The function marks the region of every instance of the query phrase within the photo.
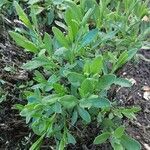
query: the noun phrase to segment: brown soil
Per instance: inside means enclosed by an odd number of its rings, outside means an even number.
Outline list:
[[[19,149],[20,145],[24,145],[21,143],[25,142],[25,136],[29,136],[29,130],[23,119],[19,116],[19,112],[14,109],[13,108],[14,104],[19,103],[25,104],[25,100],[22,100],[20,95],[21,91],[19,88],[20,85],[29,79],[29,76],[27,72],[21,69],[22,64],[27,60],[30,59],[30,56],[24,52],[19,48],[13,45],[8,41],[10,40],[5,38],[9,36],[5,32],[5,36],[1,34],[0,37],[0,79],[4,81],[3,85],[0,81],[0,93],[6,94],[6,98],[0,105],[0,149],[3,150],[11,150],[15,148],[16,150]],[[6,69],[9,68],[13,68],[9,70]]]
[[[123,76],[129,79],[134,79],[136,82],[132,87],[131,89],[124,88],[117,92],[116,97],[117,99],[122,101],[123,105],[127,106],[136,105],[134,106],[139,106],[141,107],[141,111],[139,112],[137,116],[137,120],[135,121],[129,122],[131,121],[125,122],[125,123],[128,128],[127,127],[127,132],[133,137],[139,141],[142,144],[143,148],[148,150],[148,145],[150,149],[150,100],[147,100],[143,98],[144,92],[143,87],[146,86],[150,87],[150,62],[145,62],[147,61],[140,60],[138,64],[129,63],[122,69],[121,73],[124,74]],[[146,58],[150,59],[150,50],[142,50],[141,49],[140,54],[143,54]]]

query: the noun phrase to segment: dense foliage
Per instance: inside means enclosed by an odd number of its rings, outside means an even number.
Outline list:
[[[102,0],[98,2],[95,0],[61,1],[57,3],[53,1],[50,5],[53,12],[58,15],[57,20],[55,20],[55,15],[50,15],[51,17],[49,33],[40,31],[40,26],[42,15],[38,17],[43,10],[48,11],[47,0],[44,4],[39,2],[39,0],[30,0],[28,3],[30,7],[29,17],[15,0],[14,4],[16,11],[23,26],[18,32],[10,31],[10,35],[18,45],[22,47],[27,51],[33,53],[33,59],[24,64],[22,68],[29,70],[34,70],[34,84],[31,91],[25,91],[28,102],[25,106],[19,104],[15,106],[21,111],[20,116],[26,117],[26,121],[32,129],[40,138],[32,145],[31,150],[38,149],[45,137],[52,138],[55,142],[54,149],[63,150],[69,144],[76,144],[75,136],[72,132],[78,123],[86,126],[94,121],[101,129],[98,136],[93,139],[94,144],[100,144],[109,140],[114,150],[121,150],[125,149],[130,150],[137,150],[141,149],[140,143],[128,136],[125,131],[125,127],[122,123],[122,118],[125,117],[131,119],[135,119],[135,113],[141,110],[137,107],[125,108],[119,104],[117,99],[108,99],[109,92],[112,86],[129,87],[133,85],[126,79],[117,76],[117,72],[122,66],[133,58],[142,45],[142,42],[150,29],[143,28],[142,18],[146,15],[150,15],[147,6],[147,2],[135,0],[117,1],[113,0]],[[36,9],[38,5],[41,9]],[[46,21],[44,25],[48,24]],[[56,11],[54,9],[56,5]]]

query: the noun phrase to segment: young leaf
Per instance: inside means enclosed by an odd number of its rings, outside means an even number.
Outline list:
[[[91,74],[90,73],[90,69],[91,61],[90,60],[86,60],[85,64],[84,65],[83,72],[87,75]]]
[[[126,135],[123,135],[121,138],[121,144],[128,150],[134,150],[132,149],[137,150],[141,150],[141,146],[139,142],[132,138]]]
[[[57,102],[53,105],[53,109],[55,113],[62,113],[62,111],[61,104],[58,102]]]
[[[54,83],[53,86],[56,93],[62,95],[62,96],[65,95],[66,91],[67,92],[66,88],[62,85],[58,83]]]
[[[23,20],[23,22],[27,27],[31,29],[32,27],[31,23],[27,16],[23,10],[18,3],[18,2],[15,1],[14,4],[16,10],[18,15],[19,15],[19,18],[22,22]]]
[[[73,1],[67,1],[69,0],[65,1],[65,2],[67,5],[68,6],[69,6],[70,11],[71,9],[71,14],[73,15],[73,19],[77,21],[78,22],[80,22],[82,18],[82,12],[79,6]]]
[[[84,81],[85,77],[81,74],[74,72],[70,72],[67,76],[70,83],[75,86],[80,86],[83,81]]]
[[[125,129],[125,127],[123,126],[121,126],[117,128],[114,132],[114,136],[117,138],[121,138],[123,136]]]
[[[45,33],[44,40],[43,41],[45,45],[45,47],[47,51],[50,56],[52,55],[52,50],[53,52],[52,47],[53,49],[52,45],[52,41],[51,36],[47,33]]]
[[[80,101],[80,106],[84,107],[84,108],[88,107],[88,108],[92,107],[99,108],[107,108],[111,107],[111,104],[109,100],[105,98],[101,98],[97,97],[99,98],[92,98],[84,99]]]
[[[65,37],[64,35],[58,28],[54,27],[52,29],[55,36],[58,42],[63,46],[67,48],[69,47],[68,42]]]
[[[118,59],[117,63],[113,66],[112,73],[118,69],[128,61],[128,51],[124,51],[123,54],[122,52]]]
[[[140,109],[139,107],[134,107],[130,109],[125,109],[121,110],[121,113],[125,116],[130,119],[136,118],[135,114],[133,113],[136,113],[141,110]]]
[[[35,143],[33,143],[29,150],[35,150],[39,149],[43,139],[45,135],[44,133]]]
[[[99,74],[101,72],[103,65],[103,57],[101,56],[96,57],[94,60],[93,60],[91,65],[90,66],[90,70],[92,74]]]
[[[81,87],[79,90],[81,96],[83,97],[93,92],[95,86],[97,82],[96,83],[97,79],[95,82],[95,80],[91,78],[88,78],[86,79],[82,82]]]
[[[129,80],[122,78],[116,78],[116,81],[115,79],[114,84],[119,85],[122,87],[131,87],[132,85],[132,84]]]
[[[74,21],[73,20],[73,16],[72,11],[69,7],[66,11],[65,16],[65,20],[69,28],[70,26],[71,30],[73,39],[75,39],[76,36],[79,28],[79,24],[78,24]],[[70,34],[71,34],[71,33],[67,33]],[[70,35],[70,36],[71,36],[72,35]]]
[[[81,25],[85,25],[92,14],[94,10],[94,8],[90,8],[86,13],[83,18],[81,24]]]
[[[20,46],[24,48],[28,51],[35,53],[39,52],[38,51],[38,49],[35,44],[34,44],[26,38],[20,34],[12,31],[9,31],[10,36],[14,39],[12,40],[16,40],[14,41]]]
[[[110,136],[110,133],[109,132],[105,132],[95,138],[94,143],[95,144],[101,144],[105,142]]]
[[[67,95],[63,96],[60,100],[60,102],[65,108],[69,109],[75,107],[77,104],[77,100],[78,102],[77,98],[71,95]]]
[[[42,0],[29,0],[28,3],[28,4],[32,5]]]
[[[76,143],[76,141],[72,134],[71,134],[68,132],[67,131],[68,144],[72,144],[75,145]]]
[[[66,126],[64,129],[63,137],[61,137],[61,139],[58,150],[64,150],[65,147],[67,143],[67,135]]]
[[[21,111],[23,110],[24,106],[20,104],[15,104],[13,107],[13,108],[18,110]]]
[[[91,121],[91,117],[89,113],[88,114],[88,110],[87,112],[84,108],[81,107],[78,107],[78,111],[80,116],[85,122],[90,123]]]
[[[73,125],[77,122],[78,116],[78,114],[76,110],[74,110],[72,115],[71,122],[72,126]]]
[[[93,43],[93,41],[96,37],[98,34],[98,29],[96,28],[97,29],[90,30],[83,38],[81,42],[81,48],[84,48],[82,47],[89,45],[92,41]]]
[[[124,150],[123,146],[119,143],[111,141],[111,144],[114,150]],[[112,138],[112,140],[113,140],[113,139]]]
[[[63,138],[65,137],[63,137],[60,142],[58,150],[64,150],[65,146],[66,146],[66,142],[64,141],[67,141]]]
[[[133,49],[132,49],[128,51],[128,61],[130,61],[136,54],[140,48],[138,49],[139,48],[135,48]]]
[[[39,57],[36,57],[32,60],[23,65],[23,68],[28,70],[32,70],[42,66],[49,65],[49,67],[54,67],[55,63],[54,65],[53,62],[50,61],[50,60],[43,56]]]
[[[107,89],[114,83],[114,82],[116,78],[116,77],[117,76],[113,75],[109,74],[111,75],[105,75],[101,77],[99,81],[97,89],[98,88],[99,89],[104,89],[102,90]]]
[[[40,83],[46,83],[47,81],[44,76],[43,74],[36,70],[34,74],[35,75],[34,80]]]
[[[55,97],[55,95],[53,98],[53,95],[48,95],[50,96],[46,96],[41,100],[43,104],[46,104],[51,105],[56,103],[57,101],[58,103],[59,97]]]

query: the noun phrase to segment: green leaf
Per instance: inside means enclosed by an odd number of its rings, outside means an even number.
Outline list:
[[[28,3],[30,5],[32,5],[36,3],[42,1],[40,0],[29,0]]]
[[[110,136],[110,133],[109,132],[105,132],[95,138],[94,143],[95,144],[101,144],[105,142]]]
[[[79,90],[81,96],[83,97],[93,92],[95,85],[96,87],[97,82],[98,81],[92,78],[88,78],[86,79],[82,82],[81,87]]]
[[[117,138],[121,138],[123,136],[125,129],[125,127],[123,126],[121,126],[117,128],[114,132],[114,136]]]
[[[20,104],[15,104],[13,107],[13,108],[18,110],[21,111],[23,110],[24,106]]]
[[[72,144],[75,145],[76,143],[76,141],[72,134],[71,134],[68,132],[67,131],[68,144]]]
[[[67,92],[66,88],[62,85],[58,83],[54,83],[53,86],[56,93],[62,95],[62,96]]]
[[[92,14],[94,10],[94,8],[90,8],[86,13],[83,18],[81,24],[81,25],[85,25]]]
[[[44,133],[35,143],[33,143],[29,150],[36,150],[40,149],[40,146],[45,135]]]
[[[66,47],[60,47],[62,48],[58,48],[56,51],[55,49],[54,56],[62,58],[60,57],[67,57],[68,49],[64,48]]]
[[[62,136],[61,139],[58,150],[64,150],[65,147],[67,143],[66,139],[67,141],[66,137],[67,139],[66,135],[67,137],[66,132],[66,128],[64,128],[63,138]]]
[[[113,66],[112,73],[118,69],[128,61],[128,51],[124,51],[123,54],[122,52],[118,59],[117,63]]]
[[[44,40],[43,41],[45,45],[45,47],[47,51],[50,56],[52,55],[53,48],[52,45],[52,41],[51,36],[47,33],[45,33]]]
[[[54,27],[53,26],[52,30],[58,42],[63,46],[67,48],[69,47],[68,42],[65,37],[64,35],[58,28]]]
[[[139,142],[132,138],[126,135],[123,135],[121,138],[121,143],[124,147],[125,149],[130,150],[141,150],[141,146]]]
[[[136,113],[141,110],[139,107],[132,107],[134,108],[126,109],[121,110],[121,113],[125,116],[130,119],[135,119],[136,118],[134,113]]]
[[[0,10],[2,7],[3,6],[9,2],[7,0],[3,0],[1,1],[0,2]]]
[[[119,143],[116,142],[116,143],[112,141],[111,144],[114,150],[124,150],[123,146]],[[112,140],[114,140],[113,138]]]
[[[116,78],[116,81],[115,79],[114,84],[119,85],[122,87],[131,87],[132,85],[132,84],[129,80],[122,78]]]
[[[139,37],[140,39],[144,38],[150,34],[150,27],[148,27]]]
[[[67,30],[67,26],[62,22],[56,20],[55,23],[56,25],[65,30]]]
[[[56,67],[54,63],[46,57],[45,56],[42,56],[38,57],[32,58],[34,59],[30,61],[23,65],[23,69],[31,70],[35,69],[39,67],[44,67],[48,66],[50,68]]]
[[[74,110],[72,115],[71,122],[72,126],[73,125],[77,122],[78,116],[78,114],[76,110]]]
[[[20,34],[12,31],[9,31],[10,36],[13,38],[13,41],[14,39],[17,44],[18,45],[24,48],[28,51],[35,53],[39,52],[38,51],[38,50],[37,46],[30,41],[26,38]]]
[[[58,102],[57,102],[53,105],[53,109],[55,113],[62,113],[62,111],[61,104]]]
[[[72,95],[66,95],[62,97],[59,101],[65,108],[70,109],[76,106],[78,101],[77,98]]]
[[[27,16],[23,10],[17,2],[15,0],[14,5],[16,10],[18,15],[19,15],[19,18],[22,22],[23,20],[23,22],[27,27],[31,29],[32,27],[31,23]]]
[[[90,69],[91,73],[95,74],[99,74],[101,72],[103,65],[103,57],[101,56],[96,57],[94,60],[93,59],[91,66],[90,64]]]
[[[97,116],[97,122],[100,123],[102,122],[102,118],[103,116],[101,112],[99,112]]]
[[[114,30],[116,31],[111,31],[107,33],[102,35],[102,41],[100,42],[107,42],[108,40],[112,40],[115,36],[118,31],[119,30]]]
[[[89,113],[88,114],[88,110],[87,112],[84,108],[81,107],[78,107],[78,111],[80,116],[85,122],[90,123],[91,121],[91,117]]]
[[[93,42],[94,38],[95,39],[98,34],[98,29],[96,28],[97,29],[90,30],[83,38],[81,42],[81,48],[80,49],[88,45],[92,42]]]
[[[73,1],[65,1],[66,5],[69,6],[70,11],[71,10],[70,14],[72,14],[73,18],[71,19],[77,20],[75,21],[80,22],[82,18],[82,12],[79,5],[78,5]]]
[[[83,72],[87,75],[91,74],[90,73],[90,69],[91,61],[90,60],[86,60],[85,64],[84,65]]]
[[[111,104],[109,100],[105,98],[101,98],[97,97],[99,98],[89,98],[85,99],[87,98],[81,100],[80,102],[80,106],[84,107],[88,107],[88,108],[92,107],[99,108],[107,108],[111,107]]]
[[[70,83],[75,86],[80,86],[83,81],[85,78],[83,75],[75,72],[70,72],[70,74],[69,72],[67,76]]]
[[[43,11],[46,9],[43,7],[41,7],[37,5],[33,5],[31,6],[30,6],[32,10],[32,13],[29,15],[31,15],[34,15],[35,18],[37,14],[38,15]],[[35,26],[35,20],[34,22],[33,19],[34,20],[33,17],[33,16],[31,16],[32,18],[33,25],[34,24]],[[36,20],[36,25],[38,23]]]
[[[60,98],[54,95],[48,95],[50,96],[46,96],[42,99],[42,103],[45,104],[51,105],[56,103]]]
[[[113,75],[109,74],[111,75],[105,75],[101,77],[99,81],[97,89],[98,88],[99,89],[104,89],[102,90],[107,89],[114,83],[114,82],[116,78],[116,77],[117,76]]]
[[[50,9],[47,13],[47,18],[48,16],[47,21],[48,25],[51,25],[53,23],[55,16],[54,12],[55,14],[54,9]]]
[[[78,32],[79,26],[74,20],[73,22],[73,18],[72,9],[68,8],[66,11],[65,16],[65,20],[69,28],[70,27],[71,28],[72,35],[70,35],[71,33],[69,33],[67,34],[71,37],[72,36],[74,40]]]
[[[60,142],[58,150],[64,150],[64,149],[66,145],[65,140],[62,138]]]
[[[38,9],[37,11],[38,7],[37,9],[38,6],[36,5],[32,5],[34,6],[30,6],[30,14],[32,21],[34,31],[31,31],[31,37],[33,41],[39,40],[37,41],[40,42],[37,44],[41,45],[39,44],[41,42],[42,42],[41,36],[40,35],[38,22],[37,15]],[[33,37],[32,35],[33,33]]]
[[[43,74],[36,70],[34,74],[35,75],[34,80],[35,80],[40,83],[46,83],[47,81],[44,76]]]
[[[139,49],[137,48],[133,49],[132,49],[128,51],[128,61],[132,59],[136,54],[140,48]]]

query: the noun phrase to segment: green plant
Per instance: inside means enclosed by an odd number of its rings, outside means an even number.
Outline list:
[[[0,5],[0,15],[2,16],[3,20],[3,22],[7,24],[13,28],[18,32],[22,33],[29,37],[33,43],[42,33],[42,29],[50,31],[49,30],[48,28],[49,28],[54,24],[60,26],[62,25],[60,21],[58,20],[61,20],[63,16],[62,15],[62,10],[63,12],[66,8],[66,6],[62,4],[64,0],[44,0],[46,1],[40,0],[1,0]],[[32,19],[30,26],[25,23],[24,21],[22,22],[18,21],[15,10],[19,11],[20,15],[23,15],[24,18],[25,11],[28,15],[29,16],[25,18],[25,21],[28,17],[31,21]],[[35,30],[35,28],[37,29],[38,27],[38,31]],[[18,6],[17,2],[18,4],[19,2],[20,6]],[[24,14],[20,14],[23,13],[24,11]],[[18,7],[20,7],[21,5],[21,8]],[[21,25],[21,29],[20,27]],[[33,29],[34,27],[34,31]]]
[[[15,105],[20,111],[21,116],[26,117],[26,123],[28,123],[34,132],[41,137],[31,146],[30,150],[38,149],[40,146],[44,137],[52,138],[55,142],[55,149],[62,150],[66,147],[67,144],[75,144],[76,140],[72,134],[72,128],[75,127],[77,122],[87,125],[92,121],[97,121],[97,124],[102,127],[101,134],[94,139],[94,144],[100,144],[109,139],[112,146],[115,150],[120,150],[125,149],[130,150],[134,149],[138,150],[142,148],[139,143],[133,139],[129,137],[125,131],[125,126],[122,125],[121,121],[124,116],[130,119],[135,119],[135,113],[141,110],[137,107],[125,108],[118,105],[115,99],[111,101],[108,98],[109,90],[112,85],[118,85],[122,87],[130,87],[132,84],[127,80],[119,77],[115,74],[119,68],[132,59],[140,47],[148,30],[143,33],[139,31],[142,16],[148,13],[145,5],[138,1],[130,1],[133,5],[129,5],[129,0],[125,3],[121,1],[113,3],[109,0],[105,1],[102,0],[99,5],[95,0],[86,2],[81,0],[79,5],[72,1],[65,1],[67,8],[64,14],[64,22],[65,28],[61,30],[55,26],[52,29],[54,36],[52,36],[46,33],[42,36],[40,35],[34,12],[32,17],[33,25],[30,21],[27,16],[18,4],[16,2],[16,9],[20,19],[34,34],[35,39],[29,40],[22,34],[11,31],[10,32],[11,37],[15,40],[18,45],[35,54],[33,59],[25,64],[24,64],[23,68],[29,70],[35,70],[35,75],[34,79],[37,83],[32,87],[33,91],[26,93],[28,102],[25,106],[19,105]],[[132,9],[130,9],[136,5],[144,7],[142,15]],[[94,25],[91,28],[91,20]]]

